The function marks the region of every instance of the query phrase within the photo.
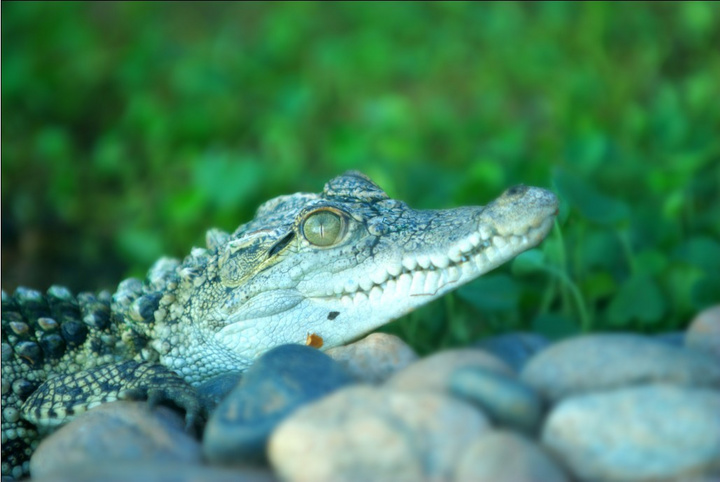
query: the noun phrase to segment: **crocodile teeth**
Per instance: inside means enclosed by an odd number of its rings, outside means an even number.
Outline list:
[[[358,291],[358,282],[353,279],[348,279],[350,280],[347,280],[344,287],[344,291],[347,293],[353,293],[357,291]]]
[[[359,282],[359,286],[362,291],[362,292],[366,292],[370,291],[373,286],[373,281],[369,278],[371,277],[362,277]]]
[[[410,289],[410,295],[416,295],[425,294],[424,286],[426,277],[426,273],[423,271],[419,271],[413,275],[412,279],[412,283]]]
[[[409,292],[412,282],[413,277],[411,275],[404,273],[397,279],[397,292],[404,295]]]
[[[436,271],[428,271],[425,278],[424,287],[424,292],[430,294],[435,292],[439,287],[441,278],[440,274]]]
[[[488,261],[493,262],[497,259],[498,255],[498,250],[492,246],[491,246],[486,249],[483,252]],[[482,260],[478,258],[477,263],[479,268],[483,267],[482,266]]]
[[[464,239],[459,242],[458,246],[460,250],[464,253],[468,253],[472,251],[473,250],[473,246],[470,241],[469,239]]]
[[[342,303],[358,303],[362,300],[379,301],[386,294],[391,293],[399,295],[432,295],[448,283],[454,283],[465,278],[474,277],[478,271],[486,271],[492,265],[505,256],[510,249],[527,242],[527,235],[504,237],[496,234],[489,228],[481,227],[478,232],[469,235],[454,244],[447,253],[418,254],[405,257],[400,264],[392,264],[386,268],[379,268],[367,276],[357,279],[349,279],[342,285],[329,288],[326,296],[339,298]]]
[[[385,283],[384,290],[383,288],[384,293],[392,294],[396,291],[397,287],[397,283],[395,279],[390,279]]]
[[[396,265],[394,264],[387,268],[387,272],[392,278],[399,276],[402,271],[403,267],[401,263]]]
[[[431,263],[430,257],[427,255],[422,254],[417,256],[416,260],[418,265],[423,269],[427,269],[430,267]]]
[[[457,247],[452,247],[448,255],[448,258],[454,263],[458,263],[462,261],[463,256],[463,252]]]
[[[431,255],[430,258],[431,261],[434,266],[441,269],[444,269],[448,267],[450,263],[450,259],[447,256],[439,254],[441,255]]]
[[[370,280],[376,285],[380,285],[385,282],[388,278],[388,273],[385,269],[381,269],[374,272],[370,275]],[[362,287],[362,282],[361,285]]]
[[[477,269],[475,266],[471,266],[471,263],[464,263],[460,265],[459,264],[460,268],[461,278],[472,276]],[[482,263],[482,256],[478,256],[474,259],[479,267]]]
[[[417,264],[416,260],[412,258],[408,257],[406,257],[402,262],[404,268],[408,271],[412,271],[416,268]]]
[[[363,304],[367,303],[368,299],[368,295],[361,291],[359,292],[358,292],[353,296],[352,300],[354,304]]]
[[[447,281],[450,282],[456,282],[460,277],[460,270],[455,266],[449,266],[446,271]]]
[[[484,252],[474,257],[473,261],[475,265],[478,270],[482,270],[487,264],[492,262],[493,258],[489,256],[488,257],[487,251]]]
[[[492,235],[492,229],[486,225],[482,225],[479,230],[479,234],[483,241],[484,240],[488,240]]]
[[[378,302],[382,296],[383,292],[382,288],[375,286],[377,287],[373,287],[369,294],[368,298],[371,303]]]
[[[504,248],[507,244],[507,243],[506,239],[500,236],[494,236],[492,240],[495,247],[499,249],[500,249]]]

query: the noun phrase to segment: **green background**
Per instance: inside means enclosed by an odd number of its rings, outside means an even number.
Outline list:
[[[120,278],[142,275],[159,255],[185,256],[192,245],[203,245],[205,229],[216,226],[230,231],[251,218],[257,205],[275,195],[320,190],[326,180],[348,169],[361,169],[393,196],[417,208],[441,208],[488,202],[514,183],[552,187],[563,199],[559,223],[542,247],[390,326],[422,351],[466,343],[485,334],[526,328],[557,337],[582,330],[667,331],[683,327],[699,309],[720,301],[720,5],[705,3],[580,4],[470,3],[208,3],[2,3],[2,283],[6,291],[23,284],[42,289],[59,282],[77,290],[114,289]]]

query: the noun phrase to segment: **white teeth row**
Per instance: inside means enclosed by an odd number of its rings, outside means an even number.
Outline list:
[[[327,296],[343,297],[356,303],[367,298],[371,300],[379,299],[386,290],[412,294],[434,293],[440,286],[458,281],[463,275],[470,275],[477,270],[484,270],[488,261],[492,262],[504,254],[508,247],[512,249],[529,241],[527,235],[504,237],[493,235],[491,228],[483,227],[478,233],[474,233],[452,248],[448,255],[438,254],[423,254],[403,259],[401,264],[391,266],[385,270],[380,270],[358,281],[353,279],[347,281],[345,285],[337,286]]]
[[[345,292],[328,295],[340,298],[341,302],[349,305],[361,303],[367,301],[376,302],[381,300],[383,296],[393,296],[396,292],[405,295],[433,295],[441,286],[458,281],[461,277],[471,275],[484,261],[477,260],[477,267],[468,263],[458,266],[450,266],[444,271],[430,270],[425,271],[420,270],[409,273],[403,273],[396,278],[391,278],[367,291],[357,291],[349,293]]]

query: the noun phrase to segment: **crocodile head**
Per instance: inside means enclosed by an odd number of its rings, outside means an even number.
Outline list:
[[[186,365],[190,359],[214,372],[243,368],[268,349],[284,343],[305,343],[326,348],[342,345],[462,285],[541,242],[551,228],[558,206],[556,195],[544,189],[524,186],[512,187],[487,206],[467,207],[445,210],[413,210],[403,202],[389,198],[385,192],[360,172],[349,172],[328,182],[321,194],[300,193],[276,198],[259,207],[256,218],[229,235],[214,231],[208,233],[208,250],[196,250],[176,271],[182,275],[175,291],[166,297],[156,328],[155,345],[169,367],[178,359],[176,369],[193,383],[207,377],[208,373],[197,374]]]

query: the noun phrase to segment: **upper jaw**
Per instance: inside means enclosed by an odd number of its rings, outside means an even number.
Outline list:
[[[388,249],[393,249],[393,254],[369,259],[353,269],[336,273],[337,279],[312,288],[308,298],[332,299],[353,298],[358,295],[367,295],[392,291],[393,299],[421,295],[436,296],[473,279],[511,259],[522,252],[535,246],[545,238],[552,226],[557,210],[557,199],[554,194],[543,189],[523,186],[520,191],[505,194],[486,207],[462,208],[442,212],[449,220],[454,216],[464,222],[448,223],[442,228],[449,233],[429,236],[426,242],[416,244],[412,250],[403,251],[397,246],[404,246],[402,242],[383,244]],[[371,296],[370,298],[387,303],[389,296]],[[413,233],[413,237],[422,239],[422,231]]]

